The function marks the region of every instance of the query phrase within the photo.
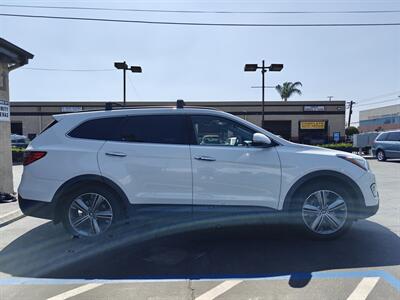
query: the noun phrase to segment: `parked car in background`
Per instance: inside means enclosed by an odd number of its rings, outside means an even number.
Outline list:
[[[67,230],[74,236],[95,236],[105,232],[119,217],[124,216],[129,206],[156,205],[163,207],[193,207],[193,211],[208,206],[212,212],[217,207],[229,210],[233,217],[239,208],[252,208],[256,212],[280,213],[284,222],[297,225],[312,237],[324,239],[337,237],[346,231],[355,220],[366,218],[376,213],[380,204],[374,175],[369,168],[368,162],[362,157],[349,153],[289,142],[243,119],[220,111],[197,108],[181,108],[132,109],[124,110],[87,112],[55,115],[55,122],[31,142],[25,153],[23,177],[18,191],[20,207],[24,214],[62,222]]]
[[[29,140],[26,136],[23,135],[11,134],[11,143],[12,147],[22,148],[26,148],[28,145],[30,141]]]
[[[373,155],[380,161],[384,161],[387,159],[396,158],[400,158],[400,130],[396,130],[394,131],[389,131],[383,132],[377,136],[372,147],[372,151]]]

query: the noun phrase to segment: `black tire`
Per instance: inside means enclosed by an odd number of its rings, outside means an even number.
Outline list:
[[[338,238],[349,230],[353,222],[352,214],[355,210],[355,203],[351,200],[352,198],[347,188],[343,186],[343,184],[325,180],[321,182],[309,183],[303,186],[295,192],[295,195],[291,203],[289,210],[289,216],[293,222],[289,222],[293,225],[309,238],[319,240],[330,240]],[[323,191],[321,190],[330,191],[340,196],[342,200],[344,200],[347,211],[343,224],[337,231],[330,233],[318,233],[314,231],[307,225],[305,216],[303,216],[303,205],[305,204],[307,199],[311,199],[312,195],[318,191]],[[324,214],[323,218],[323,222],[330,223]],[[344,213],[340,214],[344,216]]]
[[[376,156],[378,161],[386,161],[386,156],[384,151],[380,149],[380,150],[377,151]]]
[[[86,185],[81,185],[73,189],[68,192],[62,197],[63,203],[61,206],[61,220],[66,231],[75,237],[95,238],[102,235],[106,232],[117,223],[117,221],[121,219],[122,211],[122,207],[116,195],[112,190],[107,187],[96,184],[84,184]],[[102,227],[106,230],[100,232],[96,234],[91,221],[89,220],[91,226],[93,230],[93,235],[86,235],[81,232],[77,231],[74,227],[71,222],[70,213],[71,206],[74,201],[80,196],[87,197],[92,196],[89,194],[97,194],[105,198],[107,203],[103,200],[101,205],[108,207],[111,206],[111,209],[106,212],[112,211],[112,217],[111,221],[107,220],[102,220],[100,221],[107,223]]]

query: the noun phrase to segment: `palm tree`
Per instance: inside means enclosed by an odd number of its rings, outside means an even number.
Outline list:
[[[281,85],[277,85],[276,88],[277,91],[280,95],[282,99],[282,100],[287,101],[287,99],[291,97],[294,94],[302,95],[301,89],[297,88],[302,86],[302,83],[298,81],[298,82],[291,83],[293,82],[285,82]]]

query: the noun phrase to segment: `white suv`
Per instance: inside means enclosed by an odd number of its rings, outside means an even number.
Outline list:
[[[18,192],[20,208],[27,215],[61,221],[69,232],[76,236],[96,236],[104,232],[119,219],[126,216],[125,212],[130,206],[157,205],[164,207],[189,207],[193,209],[201,207],[232,209],[252,208],[256,212],[273,211],[275,215],[281,215],[284,222],[297,224],[307,233],[318,238],[331,238],[339,236],[356,220],[369,217],[377,212],[379,201],[374,175],[370,171],[367,161],[357,155],[289,142],[243,119],[217,110],[185,107],[181,108],[152,108],[100,111],[55,115],[55,121],[43,132],[31,142],[25,154],[24,171]]]

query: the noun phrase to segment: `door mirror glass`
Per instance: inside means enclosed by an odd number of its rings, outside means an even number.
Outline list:
[[[265,135],[261,133],[254,133],[253,136],[253,144],[254,146],[259,145],[270,145],[272,142],[270,138]]]

